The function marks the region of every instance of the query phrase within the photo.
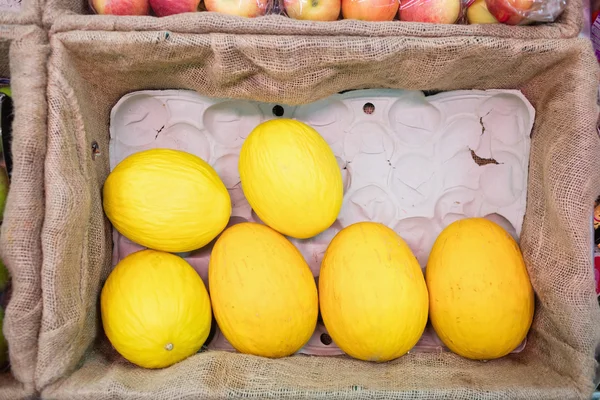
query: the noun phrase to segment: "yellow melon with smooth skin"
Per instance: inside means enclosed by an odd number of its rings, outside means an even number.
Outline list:
[[[361,222],[346,227],[335,236],[327,249],[322,263],[319,280],[320,309],[324,323],[333,340],[345,353],[360,360],[382,362],[398,358],[414,347],[424,332],[428,316],[428,294],[423,275],[417,260],[408,246],[397,233],[382,224],[371,222]]]
[[[534,311],[534,294],[523,258],[518,245],[509,233],[497,224],[482,218],[471,218],[457,221],[445,228],[435,242],[427,264],[426,277],[430,298],[430,318],[436,332],[445,345],[452,351],[466,358],[481,360],[495,359],[509,354],[525,339],[532,322]]]
[[[301,254],[291,242],[279,233],[264,225],[253,223],[241,223],[226,229],[216,242],[211,254],[209,265],[209,285],[215,318],[223,334],[235,349],[243,353],[273,358],[285,357],[297,352],[307,343],[315,329],[318,315],[318,297],[315,281],[309,268]]]
[[[259,124],[249,135],[242,146],[239,162],[239,172],[243,191],[249,203],[259,217],[266,225],[287,236],[302,239],[313,237],[330,227],[336,219],[341,209],[343,197],[343,188],[342,175],[333,152],[325,140],[311,127],[301,122],[289,119],[276,119]]]
[[[148,248],[170,252],[186,252],[201,248],[210,242],[227,226],[231,213],[231,201],[227,189],[213,168],[197,156],[181,151],[166,149],[153,149],[136,153],[126,158],[114,168],[106,180],[103,190],[103,204],[105,213],[115,228],[123,235],[132,241]]]
[[[125,358],[136,365],[147,368],[163,368],[176,363],[196,353],[205,342],[210,331],[212,316],[209,296],[202,280],[193,268],[183,259],[173,254],[151,250],[144,250],[129,255],[119,262],[108,278],[101,292],[101,313],[104,330],[113,347]]]

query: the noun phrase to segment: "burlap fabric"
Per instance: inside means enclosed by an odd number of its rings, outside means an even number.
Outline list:
[[[23,384],[15,379],[14,376],[9,373],[2,373],[0,376],[0,400],[33,400],[35,395],[31,391],[26,389]]]
[[[45,0],[21,0],[21,6],[18,12],[14,12],[4,11],[0,12],[0,24],[9,24],[22,25],[35,24],[40,25],[42,22],[42,12]]]
[[[212,34],[198,35],[157,32],[132,33],[83,31],[54,34],[50,42],[48,144],[45,173],[46,217],[42,233],[43,260],[42,289],[44,303],[36,381],[45,399],[130,399],[299,398],[324,399],[445,398],[460,399],[483,398],[561,399],[584,398],[592,393],[596,365],[594,354],[600,340],[600,310],[595,296],[591,254],[591,221],[593,200],[600,190],[600,141],[596,132],[598,68],[589,43],[578,39],[526,41],[477,37],[444,38],[388,38],[310,37]],[[395,361],[380,365],[341,358],[296,357],[275,360],[218,352],[201,353],[165,370],[143,370],[121,360],[102,340],[98,309],[98,295],[111,267],[111,227],[102,214],[101,188],[108,173],[109,111],[122,95],[140,89],[191,88],[204,95],[296,104],[314,101],[344,90],[363,88],[395,88],[437,90],[503,88],[520,88],[537,109],[531,155],[527,210],[522,233],[522,248],[537,296],[537,312],[525,352],[485,363],[465,360],[451,354],[410,354]],[[102,155],[92,160],[92,142],[97,142]]]
[[[481,25],[452,25],[413,23],[396,21],[388,22],[365,22],[348,20],[332,22],[297,21],[286,17],[275,15],[253,19],[222,15],[207,12],[191,13],[160,18],[150,17],[137,17],[80,15],[90,13],[88,0],[46,0],[43,21],[46,26],[52,26],[53,32],[65,32],[73,30],[130,31],[155,31],[166,30],[178,33],[220,33],[327,36],[360,36],[373,37],[396,36],[432,37],[465,36],[487,36],[529,39],[571,37],[577,36],[581,30],[583,17],[582,8],[582,0],[568,0],[567,7],[556,23],[533,26],[515,27],[501,24]]]
[[[15,399],[33,394],[35,389],[33,381],[37,357],[37,343],[42,311],[40,276],[42,261],[40,236],[44,215],[44,193],[43,170],[45,154],[47,109],[46,104],[46,65],[49,49],[45,32],[34,26],[11,26],[1,25],[0,30],[0,77],[10,77],[15,112],[12,143],[13,171],[10,189],[5,209],[0,238],[0,250],[2,258],[12,277],[12,296],[5,313],[3,332],[9,343],[11,369],[17,381],[9,377],[0,377],[0,399]],[[22,392],[21,396],[15,395],[18,386]]]

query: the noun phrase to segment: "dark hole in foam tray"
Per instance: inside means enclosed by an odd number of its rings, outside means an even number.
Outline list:
[[[333,341],[329,334],[325,333],[324,333],[320,335],[320,341],[325,345],[331,345]]]
[[[279,117],[283,116],[284,114],[284,109],[283,107],[279,105],[275,105],[272,110],[274,116]]]

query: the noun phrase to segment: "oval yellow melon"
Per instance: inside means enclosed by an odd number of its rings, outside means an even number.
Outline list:
[[[207,339],[210,331],[212,315],[209,296],[202,280],[193,268],[183,259],[173,254],[150,250],[144,250],[132,254],[121,260],[109,276],[101,292],[101,313],[104,330],[113,347],[125,358],[136,365],[147,368],[163,368],[176,363],[196,353]]]
[[[113,225],[119,232],[132,241],[149,248],[170,252],[186,252],[201,248],[214,239],[226,226],[231,214],[231,203],[229,193],[213,168],[200,158],[185,152],[167,149],[153,149],[136,153],[128,157],[118,164],[108,177],[103,188],[103,199],[104,211]]]
[[[520,249],[514,239],[497,224],[482,218],[474,218],[456,221],[444,229],[435,242],[427,264],[426,279],[430,296],[430,316],[433,327],[444,344],[452,351],[466,358],[487,360],[501,357],[510,353],[524,340],[531,325],[534,311],[534,294]]]
[[[324,323],[334,342],[346,353],[355,358],[367,361],[385,362],[399,357],[406,353],[418,342],[426,326],[428,315],[428,295],[423,274],[415,257],[408,246],[393,230],[379,223],[361,222],[346,227],[335,236],[327,249],[322,264],[319,279],[320,310]]]
[[[209,285],[215,318],[222,332],[235,349],[243,353],[274,358],[288,356],[298,351],[310,338],[316,326],[318,314],[318,298],[315,281],[307,264],[300,253],[289,240],[269,227],[254,223],[241,223],[226,229],[216,242],[211,254],[209,265]]]
[[[332,150],[323,138],[311,127],[301,122],[288,119],[276,119],[261,124],[252,131],[243,144],[239,160],[239,172],[243,191],[249,203],[261,220],[270,227],[285,235],[301,239],[313,237],[330,227],[336,219],[342,206],[343,192],[342,175]]]

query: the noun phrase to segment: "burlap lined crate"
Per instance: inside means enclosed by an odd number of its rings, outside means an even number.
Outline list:
[[[390,22],[367,22],[348,20],[328,22],[300,21],[277,15],[266,16],[256,19],[237,17],[205,12],[184,14],[160,18],[145,16],[110,16],[88,15],[91,11],[87,0],[47,0],[42,21],[55,32],[65,32],[73,30],[129,31],[158,31],[165,30],[177,33],[217,33],[252,34],[331,36],[357,36],[376,37],[399,36],[434,37],[485,36],[528,39],[553,38],[569,38],[578,36],[583,23],[582,0],[568,0],[567,7],[555,23],[532,26],[509,26],[501,24],[473,25],[457,25],[431,24],[394,21]]]
[[[14,11],[0,11],[0,24],[29,25],[41,25],[42,21],[42,13],[45,0],[20,0],[21,5],[19,9]],[[9,0],[9,2],[17,3],[19,0]]]
[[[42,278],[43,310],[36,381],[44,399],[135,399],[298,398],[321,399],[447,398],[458,399],[485,398],[559,399],[586,398],[592,393],[596,363],[594,356],[600,341],[600,310],[596,299],[590,247],[592,203],[600,188],[600,140],[596,132],[598,67],[589,43],[580,39],[527,41],[480,37],[436,38],[386,38],[314,37],[212,34],[202,35],[149,32],[136,33],[73,31],[52,36],[48,92],[48,145],[45,170],[46,214],[42,235],[43,259]],[[112,351],[103,336],[98,311],[99,292],[111,269],[111,227],[102,212],[101,189],[109,170],[109,112],[121,96],[138,89],[193,89],[206,96],[248,99],[294,105],[314,101],[344,90],[364,88],[393,88],[435,90],[510,88],[522,90],[537,110],[531,153],[527,210],[520,242],[537,296],[536,316],[525,352],[485,363],[466,360],[452,354],[410,354],[387,364],[364,363],[344,357],[333,358],[298,356],[277,360],[220,352],[203,352],[165,370],[145,370],[128,363]],[[92,159],[92,143],[97,143],[101,154]]]
[[[42,261],[40,236],[44,215],[44,193],[43,172],[46,144],[46,120],[47,116],[46,95],[46,64],[49,53],[46,32],[35,26],[14,26],[0,25],[0,77],[10,77],[14,110],[12,149],[13,155],[13,173],[2,224],[0,239],[0,250],[2,259],[10,272],[12,280],[12,296],[5,312],[3,331],[8,342],[12,375],[0,376],[0,399],[13,400],[31,396],[35,393],[34,374],[37,360],[38,336],[42,313],[42,304],[40,278]]]

